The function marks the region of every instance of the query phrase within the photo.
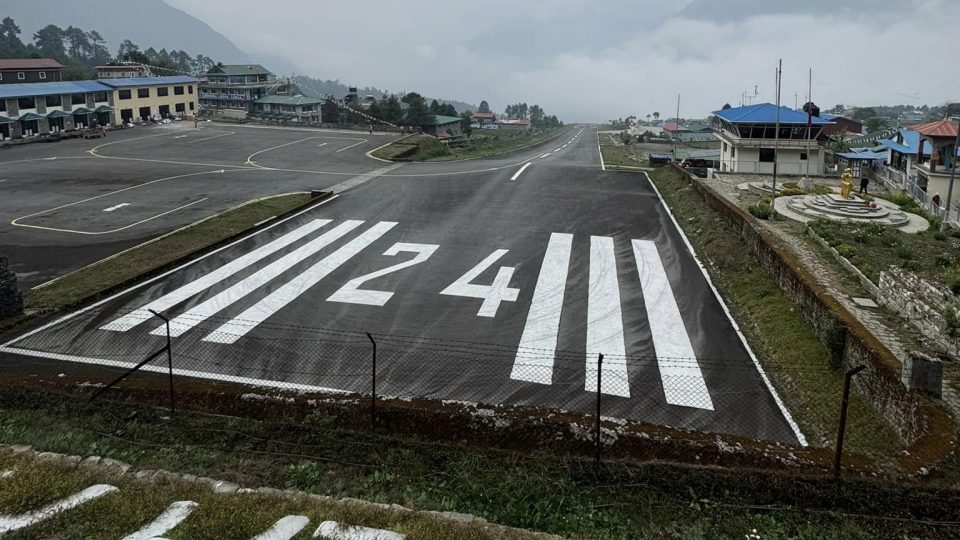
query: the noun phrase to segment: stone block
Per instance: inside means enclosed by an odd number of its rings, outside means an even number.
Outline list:
[[[902,365],[901,380],[909,390],[917,390],[931,395],[937,398],[941,398],[942,388],[942,364],[940,360],[920,352],[910,352]]]

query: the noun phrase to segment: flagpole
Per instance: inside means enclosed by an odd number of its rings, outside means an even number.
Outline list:
[[[772,187],[771,210],[771,216],[776,214],[775,206],[777,173],[778,171],[779,145],[780,113],[780,107],[782,67],[782,59],[780,59],[776,73],[776,113],[774,158]]]
[[[808,108],[808,120],[807,143],[808,145],[811,138],[812,128],[812,109],[813,105],[812,98],[812,68],[809,68],[808,75],[808,94],[807,98]],[[809,181],[810,171],[811,153],[808,146],[807,154],[806,175]],[[818,150],[818,158],[819,156],[819,147]]]

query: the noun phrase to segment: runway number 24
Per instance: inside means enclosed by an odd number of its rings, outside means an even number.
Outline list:
[[[500,267],[491,285],[483,285],[470,283],[506,254],[508,250],[498,249],[439,293],[443,295],[482,299],[483,301],[477,315],[481,317],[495,317],[500,304],[506,301],[515,302],[519,294],[519,289],[508,287],[515,269],[511,267]],[[366,282],[424,262],[430,258],[440,246],[431,244],[397,243],[384,252],[384,256],[395,256],[401,253],[417,253],[414,258],[353,279],[349,281],[329,297],[327,301],[379,306],[384,306],[394,294],[393,292],[359,288]]]

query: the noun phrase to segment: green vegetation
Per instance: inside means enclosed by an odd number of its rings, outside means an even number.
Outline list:
[[[822,219],[809,222],[808,226],[875,283],[878,283],[880,272],[891,266],[899,266],[915,272],[929,280],[960,292],[960,230],[950,230],[945,234],[932,227],[926,231],[910,234],[877,224],[867,223],[844,223]]]
[[[376,151],[371,155],[383,159],[400,159],[416,161],[445,161],[486,157],[517,150],[544,142],[554,138],[567,131],[568,127],[560,127],[549,130],[526,132],[512,129],[478,130],[471,136],[467,146],[450,146],[429,135],[421,135],[408,137]]]
[[[600,148],[603,158],[605,166],[609,168],[617,168],[621,167],[628,168],[649,167],[650,165],[646,155],[637,147],[627,144],[623,144],[623,139],[613,134],[605,133],[600,133]]]
[[[309,193],[296,193],[258,200],[233,209],[148,243],[142,244],[117,256],[98,262],[67,275],[41,288],[29,291],[25,296],[25,307],[29,310],[48,310],[68,306],[161,267],[247,229],[264,220],[284,213],[308,203],[311,199]]]
[[[732,230],[723,224],[721,218],[695,192],[679,171],[672,167],[664,167],[649,173],[710,272],[712,278],[726,300],[776,389],[811,445],[830,447],[835,436],[843,377],[840,372],[830,369],[830,354],[813,333],[793,304],[740,241]],[[889,455],[902,447],[892,429],[863,397],[855,394],[851,396],[846,448],[852,452]]]
[[[949,537],[949,530],[909,519],[911,510],[925,509],[937,519],[949,520],[957,507],[955,497],[945,492],[915,500],[908,486],[888,489],[875,483],[847,484],[840,493],[831,481],[796,480],[768,473],[716,470],[661,464],[605,463],[599,470],[582,461],[562,458],[547,449],[518,453],[492,451],[473,444],[439,444],[342,429],[327,417],[291,417],[275,423],[181,411],[171,420],[160,419],[162,411],[129,403],[102,402],[95,408],[85,408],[62,396],[41,399],[35,390],[21,392],[7,388],[0,395],[0,443],[28,444],[40,451],[116,458],[142,469],[164,469],[227,480],[247,487],[270,486],[338,497],[349,496],[377,502],[402,504],[410,508],[470,512],[499,524],[585,538],[744,538],[754,530],[762,538],[804,538]],[[122,537],[121,524],[148,522],[173,500],[191,499],[200,503],[200,509],[170,538],[251,537],[254,530],[288,513],[394,529],[416,538],[487,538],[476,529],[433,524],[410,514],[357,510],[320,502],[271,504],[255,495],[236,496],[216,495],[195,488],[160,481],[150,490],[128,478],[105,478],[84,470],[25,464],[0,453],[0,470],[11,467],[27,471],[0,483],[0,513],[20,510],[57,498],[93,483],[108,481],[119,487],[123,496],[111,495],[54,521],[44,531],[78,531],[71,537],[96,538],[91,523],[107,529],[105,539]],[[206,532],[230,522],[237,528],[213,535]],[[48,537],[33,530],[10,538]]]

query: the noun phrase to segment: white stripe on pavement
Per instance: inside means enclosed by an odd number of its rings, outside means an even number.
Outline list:
[[[340,149],[335,152],[339,153],[352,148],[358,146],[367,142],[366,140],[362,140],[362,141]]]
[[[613,238],[591,236],[591,242],[587,318],[585,391],[597,392],[597,365],[598,355],[602,353],[605,358],[602,369],[601,393],[630,397],[630,391],[625,358],[625,344],[614,243]]]
[[[60,513],[117,490],[115,486],[101,484],[88,487],[82,491],[45,506],[38,510],[15,515],[0,515],[0,534],[22,529],[51,518]]]
[[[119,331],[126,331],[152,318],[151,310],[161,313],[192,296],[214,285],[262,259],[288,246],[331,222],[329,219],[318,219],[310,222],[280,237],[181,287],[101,327],[102,330]]]
[[[291,516],[284,517],[279,520],[268,530],[252,538],[252,540],[289,540],[295,536],[309,524],[309,518],[305,516]]]
[[[321,143],[316,146],[318,147],[322,147],[327,145],[329,143],[323,142],[325,143]]]
[[[644,301],[666,400],[670,404],[709,410],[713,410],[713,405],[687,331],[657,248],[653,241],[632,240],[633,247],[644,297]]]
[[[123,538],[123,540],[148,540],[156,538],[170,531],[182,522],[197,508],[198,504],[193,501],[178,501],[173,503],[159,516],[152,522],[148,524],[136,532]]]
[[[232,344],[251,330],[311,288],[328,275],[396,226],[397,222],[380,222],[346,244],[258,302],[230,321],[224,324],[205,337],[203,341]]]
[[[335,521],[323,521],[313,534],[313,538],[321,538],[329,540],[404,540],[406,536],[397,532],[360,526],[354,526],[342,524]]]
[[[186,311],[170,321],[170,335],[176,338],[205,321],[217,313],[245,297],[282,274],[293,266],[312,256],[362,225],[364,221],[350,220],[339,225],[250,275],[212,297]],[[161,325],[150,333],[154,335],[166,335],[166,325]]]
[[[536,284],[511,375],[511,379],[544,384],[551,384],[562,310],[573,240],[573,234],[553,233],[550,238]]]
[[[510,179],[511,181],[515,181],[527,168],[531,166],[532,163],[525,163]]]

